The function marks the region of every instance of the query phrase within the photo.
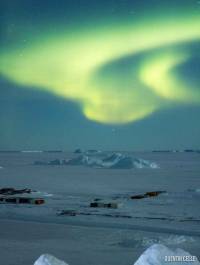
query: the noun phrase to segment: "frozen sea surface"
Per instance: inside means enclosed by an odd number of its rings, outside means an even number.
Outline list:
[[[36,191],[34,195],[38,197],[45,197],[46,203],[40,206],[28,205],[14,205],[0,204],[0,219],[5,220],[11,220],[26,221],[27,226],[31,222],[46,224],[66,225],[70,227],[76,227],[77,233],[87,228],[86,240],[90,240],[89,230],[98,239],[98,229],[102,229],[102,235],[99,242],[93,241],[93,248],[101,252],[100,243],[106,242],[107,248],[118,249],[125,262],[120,264],[133,264],[146,248],[156,243],[174,247],[181,247],[199,258],[200,250],[200,153],[127,153],[133,157],[148,160],[156,163],[161,167],[156,169],[147,168],[139,169],[99,169],[80,166],[34,166],[34,161],[48,161],[56,159],[69,159],[76,154],[63,152],[59,153],[30,153],[1,153],[0,155],[0,163],[2,167],[0,171],[0,187],[30,188]],[[107,201],[117,201],[121,206],[117,209],[90,208],[89,204],[95,199]],[[91,264],[106,264],[111,265],[118,264],[111,251],[110,253],[99,255],[99,261],[91,261]],[[146,198],[139,200],[131,200],[129,196],[157,190],[162,190],[167,192],[156,197]],[[58,216],[62,210],[75,210],[80,214],[76,216]],[[78,265],[78,261],[73,258],[73,247],[68,253],[68,259],[71,252],[71,264]],[[23,265],[17,262],[10,265]],[[85,243],[80,240],[80,247]],[[105,262],[106,256],[109,263]],[[108,234],[112,235],[108,239]],[[78,241],[78,237],[73,240]]]

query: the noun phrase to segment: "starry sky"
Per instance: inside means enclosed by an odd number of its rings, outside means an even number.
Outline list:
[[[19,149],[57,149],[72,150],[78,147],[119,150],[136,150],[200,148],[200,73],[200,2],[191,0],[176,0],[172,1],[160,0],[95,0],[65,0],[54,1],[24,0],[8,1],[2,0],[0,5],[0,37],[1,41],[0,52],[0,149],[8,150]]]

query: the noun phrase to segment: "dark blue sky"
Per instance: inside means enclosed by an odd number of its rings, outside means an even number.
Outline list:
[[[166,108],[162,108],[150,115],[136,121],[125,124],[106,124],[88,119],[83,113],[80,106],[70,99],[54,95],[50,91],[38,90],[30,85],[24,86],[17,84],[2,74],[0,80],[0,150],[27,149],[55,149],[72,150],[79,147],[84,149],[93,148],[112,150],[136,150],[200,148],[200,106],[199,102],[169,104]],[[168,11],[173,13],[184,5],[194,7],[199,11],[199,4],[195,1],[161,1],[157,0],[145,1],[123,1],[119,0],[99,1],[71,1],[64,0],[56,1],[39,1],[35,0],[3,1],[1,3],[1,45],[0,50],[4,52],[7,47],[13,48],[21,44],[25,37],[29,42],[34,35],[42,36],[48,26],[55,33],[58,28],[62,28],[63,23],[78,25],[87,21],[90,25],[96,20],[103,21],[105,17],[119,21],[125,19],[135,13],[137,18],[143,18],[148,9],[153,12],[161,8],[165,13],[165,6],[168,6]],[[195,40],[195,52],[191,58],[174,70],[182,79],[189,89],[193,87],[198,92],[200,83],[199,76],[200,64],[199,41]],[[112,69],[112,80],[119,71],[121,76],[130,63],[123,64],[120,60]],[[105,76],[108,67],[103,69]],[[187,42],[182,45],[187,47]]]

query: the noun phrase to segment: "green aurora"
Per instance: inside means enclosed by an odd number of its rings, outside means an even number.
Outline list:
[[[104,21],[96,19],[83,24],[79,23],[59,26],[57,32],[51,30],[47,24],[39,35],[31,34],[24,24],[21,40],[17,39],[15,44],[1,49],[0,54],[0,74],[7,79],[25,88],[37,89],[49,92],[77,103],[85,117],[91,120],[107,124],[124,124],[142,119],[161,109],[170,107],[174,104],[200,104],[200,92],[195,84],[189,81],[178,69],[193,58],[199,58],[199,52],[196,44],[200,41],[200,17],[196,9],[188,4],[172,12],[166,6],[154,11],[147,11],[141,16],[136,14],[133,19],[122,16],[118,19],[104,18]],[[27,37],[29,41],[19,44]]]

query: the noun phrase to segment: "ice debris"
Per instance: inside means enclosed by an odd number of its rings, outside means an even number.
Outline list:
[[[178,248],[174,250],[171,249],[161,244],[155,244],[151,246],[138,258],[138,260],[132,265],[166,265],[169,261],[170,258],[170,264],[175,265],[200,265],[200,263],[196,257],[197,256],[192,256],[190,253]],[[39,259],[35,261],[34,265],[68,265],[68,264],[64,262],[49,254],[44,254],[39,257]]]
[[[146,250],[145,251],[134,264],[135,265],[165,265],[168,263],[170,258],[170,264],[175,265],[200,265],[200,263],[195,256],[193,256],[189,253],[183,250],[178,248],[174,250],[171,249],[161,244],[154,244]],[[185,259],[187,259],[190,261],[185,261]]]

